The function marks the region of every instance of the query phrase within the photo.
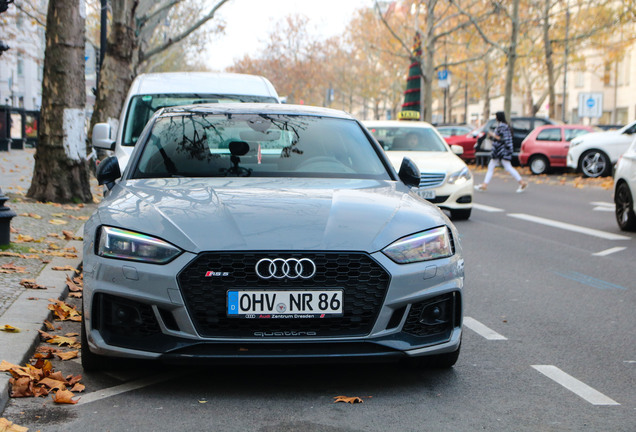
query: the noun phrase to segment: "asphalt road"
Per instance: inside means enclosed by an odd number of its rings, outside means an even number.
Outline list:
[[[451,371],[414,370],[397,365],[233,366],[182,367],[139,364],[111,373],[83,374],[86,391],[76,406],[56,406],[48,399],[12,399],[2,416],[31,430],[54,431],[202,430],[227,431],[477,431],[636,431],[636,337],[634,313],[636,306],[636,234],[620,232],[614,219],[611,191],[594,188],[577,189],[570,186],[532,184],[525,194],[515,194],[513,182],[495,178],[487,192],[476,194],[476,205],[470,220],[458,222],[466,263],[464,340],[460,360]],[[333,403],[335,395],[362,397],[363,404]],[[81,367],[76,361],[55,364],[68,373],[81,373]]]

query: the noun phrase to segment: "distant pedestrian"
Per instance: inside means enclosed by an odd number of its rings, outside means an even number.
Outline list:
[[[506,120],[504,112],[496,112],[497,127],[494,132],[488,131],[486,136],[492,140],[492,145],[491,158],[488,165],[488,169],[483,183],[474,187],[479,191],[486,191],[489,183],[493,175],[495,167],[499,164],[505,168],[519,184],[516,192],[521,193],[527,188],[528,183],[524,181],[516,169],[512,166],[511,162],[513,151],[513,141],[511,128]]]

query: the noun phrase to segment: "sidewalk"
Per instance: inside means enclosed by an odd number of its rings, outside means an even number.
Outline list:
[[[0,151],[0,189],[10,199],[4,204],[18,215],[11,220],[11,245],[0,248],[0,329],[7,325],[19,328],[19,333],[0,332],[0,360],[22,365],[27,361],[39,339],[38,330],[42,328],[44,320],[50,319],[49,299],[60,299],[67,295],[66,276],[73,276],[73,270],[58,271],[54,267],[78,268],[82,259],[82,230],[84,222],[94,212],[97,203],[64,205],[36,202],[25,197],[31,182],[35,149]],[[0,374],[0,413],[8,400],[8,374]],[[93,194],[98,196],[102,193],[95,183],[92,188]]]

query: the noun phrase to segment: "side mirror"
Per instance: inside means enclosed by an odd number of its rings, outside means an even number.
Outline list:
[[[110,138],[111,130],[110,125],[106,123],[99,123],[94,126],[92,134],[92,143],[93,147],[101,149],[110,150],[114,150],[115,141]]]
[[[464,150],[462,146],[456,145],[454,144],[450,146],[453,153],[459,156],[460,154],[461,156],[464,152]]]
[[[401,181],[406,185],[410,187],[419,187],[420,181],[420,171],[414,162],[410,158],[405,157],[402,161],[398,175]]]
[[[121,174],[118,161],[116,156],[111,156],[101,161],[97,167],[96,173],[96,177],[99,185],[104,185],[110,190],[114,186],[117,179],[121,177]]]

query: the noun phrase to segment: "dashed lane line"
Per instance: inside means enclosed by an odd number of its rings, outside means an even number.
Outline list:
[[[481,204],[473,203],[473,208],[483,211],[488,212],[504,212],[505,210],[498,208],[485,205]]]
[[[615,247],[591,254],[594,256],[607,256],[611,254],[619,252],[624,250],[628,248],[625,247]]]
[[[470,329],[481,336],[488,340],[507,340],[507,338],[491,329],[473,318],[465,316],[463,320],[463,325]]]
[[[593,210],[595,211],[608,212],[614,212],[615,210],[615,205],[614,203],[604,202],[591,202],[590,204],[594,206]]]
[[[532,365],[533,368],[554,381],[577,395],[590,403],[594,405],[620,405],[619,403],[566,373],[557,367],[552,365]]]
[[[566,223],[550,219],[519,213],[509,213],[508,216],[523,220],[570,231],[588,235],[610,240],[630,240],[631,237],[616,234]]]
[[[77,404],[74,405],[81,405],[93,402],[127,392],[143,388],[145,387],[163,382],[179,377],[182,374],[172,374],[168,373],[168,374],[155,375],[127,383],[89,393],[82,395]]]

